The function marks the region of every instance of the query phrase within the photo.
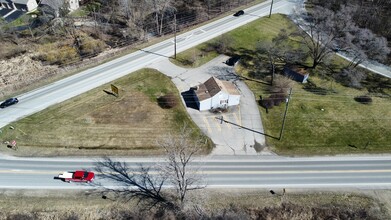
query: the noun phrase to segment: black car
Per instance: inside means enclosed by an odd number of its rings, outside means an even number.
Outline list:
[[[245,13],[243,12],[245,11],[241,10],[237,12],[233,15],[237,17],[242,15]]]
[[[232,57],[227,60],[226,60],[225,64],[229,66],[235,66],[236,63],[240,60],[240,56],[234,56]]]
[[[11,98],[6,100],[0,104],[0,108],[4,108],[10,106],[19,102],[20,101],[16,98]]]

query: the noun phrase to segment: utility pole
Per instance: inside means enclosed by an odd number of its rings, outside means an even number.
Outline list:
[[[286,118],[289,104],[291,97],[292,92],[292,88],[290,88],[290,90],[288,98],[286,102],[286,106],[284,115],[281,129],[280,133],[279,140],[282,140],[283,132],[285,125]]]
[[[273,4],[273,0],[271,2],[270,10],[269,17],[270,18],[271,17]]]
[[[176,48],[177,46],[177,42],[176,37],[177,33],[176,35],[177,30],[176,25],[177,27],[176,14],[175,12],[174,17],[174,59],[176,59],[177,48]]]

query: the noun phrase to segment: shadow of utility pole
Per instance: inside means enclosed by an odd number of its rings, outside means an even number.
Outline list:
[[[220,120],[220,123],[224,122],[230,124],[231,124],[238,127],[242,128],[246,130],[252,131],[252,132],[256,133],[272,138],[279,140],[279,138],[277,137],[272,136],[258,131],[242,126],[235,123],[231,122],[228,121],[223,119],[223,116],[219,117],[216,117],[216,119]]]

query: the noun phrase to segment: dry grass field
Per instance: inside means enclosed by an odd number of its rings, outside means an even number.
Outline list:
[[[282,198],[279,190],[274,196],[265,190],[248,189],[248,190],[223,189],[219,190],[202,190],[190,201],[196,202],[206,217],[210,219],[274,219],[285,220],[336,219],[366,219],[389,219],[385,200],[378,197],[371,191],[366,194],[353,192],[307,192],[291,190],[287,190],[287,194]],[[97,219],[180,219],[169,214],[164,214],[154,211],[141,212],[134,202],[127,203],[110,198],[105,200],[97,195],[86,195],[85,191],[57,191],[52,190],[24,191],[9,191],[0,192],[0,219],[14,220],[47,219],[55,220],[60,219],[86,219],[90,220]],[[186,211],[186,219],[198,219],[201,217],[191,208]],[[390,191],[381,191],[382,195],[390,195]]]
[[[120,89],[118,98],[103,91],[110,91],[110,84],[105,85],[16,122],[11,125],[16,129],[10,129],[6,127],[0,135],[0,140],[16,140],[19,147],[17,151],[8,150],[8,153],[14,153],[18,155],[25,156],[92,155],[153,155],[160,154],[161,150],[158,146],[157,141],[163,138],[169,133],[176,134],[185,123],[195,130],[195,138],[204,138],[187,114],[185,108],[180,99],[177,89],[170,79],[157,71],[149,69],[144,69],[112,82]],[[178,102],[177,106],[171,109],[163,109],[158,105],[157,98],[168,93],[175,94]]]

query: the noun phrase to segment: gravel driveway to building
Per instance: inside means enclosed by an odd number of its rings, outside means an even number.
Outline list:
[[[192,69],[187,69],[174,65],[167,59],[163,61],[152,64],[149,67],[157,70],[170,77],[177,87],[180,93],[187,92],[190,88],[205,82],[212,76],[222,80],[228,80],[234,83],[237,87],[241,95],[240,106],[230,107],[228,111],[223,113],[213,113],[206,111],[201,112],[196,109],[188,107],[187,110],[192,119],[207,136],[215,143],[216,147],[213,151],[212,155],[267,155],[273,154],[265,148],[265,141],[264,132],[258,107],[253,94],[246,85],[245,83],[238,79],[234,73],[234,68],[229,66],[224,63],[229,57],[221,55],[201,67]],[[183,96],[181,101],[185,102]]]

